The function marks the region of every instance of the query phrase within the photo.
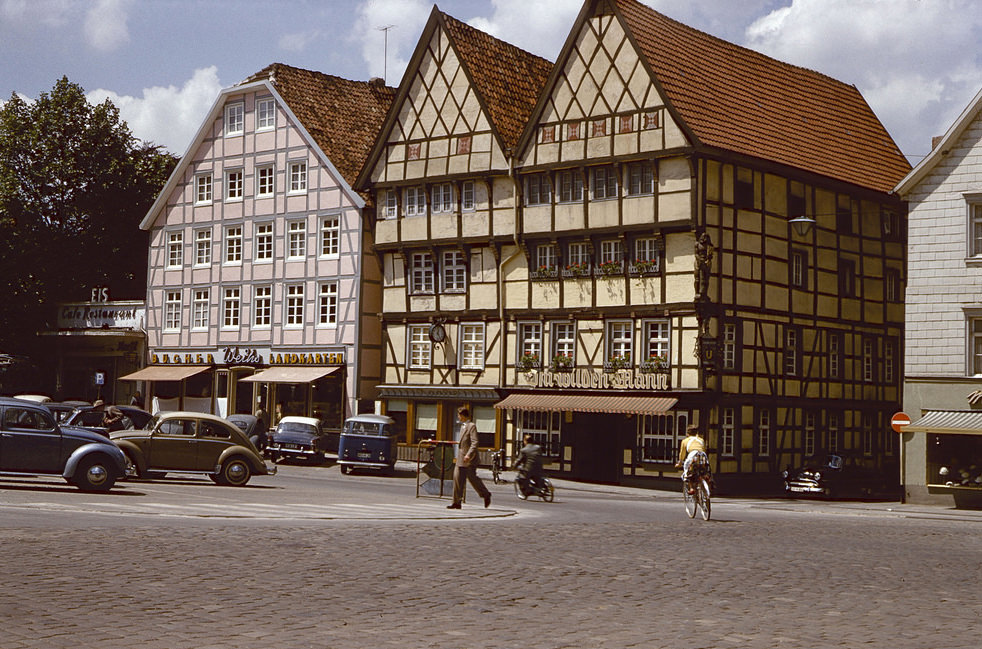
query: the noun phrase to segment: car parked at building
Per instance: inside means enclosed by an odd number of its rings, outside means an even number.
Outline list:
[[[151,413],[136,407],[123,405],[115,406],[107,406],[103,409],[88,405],[77,407],[67,418],[65,422],[70,425],[82,427],[109,437],[109,432],[104,423],[104,417],[108,409],[112,407],[119,409],[130,422],[123,424],[124,428],[141,429],[145,427],[152,418]]]
[[[338,451],[338,461],[341,473],[347,474],[354,468],[364,468],[379,469],[391,473],[394,469],[396,458],[397,441],[394,420],[387,416],[372,414],[360,414],[347,419],[342,430]]]
[[[121,430],[110,433],[110,437],[122,450],[135,475],[144,478],[162,477],[168,473],[187,473],[208,475],[217,485],[244,486],[252,475],[274,474],[276,469],[265,464],[253,445],[239,428],[222,418],[207,413],[178,411],[163,413],[153,418],[143,430]]]
[[[269,437],[267,448],[267,455],[275,462],[288,459],[293,460],[305,460],[317,463],[323,462],[328,445],[328,438],[319,419],[311,417],[297,416],[286,416],[281,418],[273,432]]]
[[[125,458],[119,448],[100,435],[84,429],[58,424],[50,410],[40,403],[8,398],[0,398],[0,472],[33,475],[61,475],[66,481],[84,491],[102,492],[111,489],[117,480],[124,476],[127,468]]]
[[[873,469],[863,466],[858,462],[847,462],[841,455],[829,454],[824,463],[814,463],[794,469],[789,468],[782,473],[785,493],[790,496],[813,495],[827,498],[846,497],[864,497],[888,495],[891,490],[881,475]]]

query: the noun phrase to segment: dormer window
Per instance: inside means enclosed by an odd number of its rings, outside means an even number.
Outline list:
[[[244,103],[238,102],[225,106],[224,132],[225,136],[243,135],[244,131]]]

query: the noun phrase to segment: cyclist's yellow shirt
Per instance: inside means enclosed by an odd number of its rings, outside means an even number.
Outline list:
[[[701,437],[693,436],[685,437],[681,444],[681,455],[683,458],[693,451],[701,451],[705,452],[706,449],[704,440]]]

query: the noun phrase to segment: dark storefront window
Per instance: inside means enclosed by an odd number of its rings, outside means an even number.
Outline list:
[[[519,423],[518,429],[519,437],[517,441],[520,447],[525,434],[531,435],[532,441],[542,447],[544,456],[549,457],[558,457],[560,452],[560,441],[562,414],[561,412],[517,411]]]
[[[982,455],[982,438],[974,435],[939,434],[929,434],[927,454],[927,484],[957,487],[978,488],[982,494]]]
[[[685,431],[689,421],[688,412],[673,412],[662,415],[642,415],[637,417],[639,445],[643,462],[651,462],[674,463],[677,459],[678,450],[680,441],[685,435]]]

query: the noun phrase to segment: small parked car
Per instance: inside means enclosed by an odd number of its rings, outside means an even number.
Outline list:
[[[81,401],[66,401],[64,402],[45,402],[44,405],[51,411],[58,423],[66,423],[68,419],[79,407],[91,405],[87,402]]]
[[[61,475],[66,481],[84,491],[101,492],[108,491],[126,472],[126,460],[119,448],[102,436],[84,429],[58,424],[50,411],[43,404],[11,398],[0,398],[0,472],[33,475]]]
[[[178,411],[162,413],[152,418],[143,430],[121,430],[110,433],[110,437],[122,450],[128,464],[132,466],[131,473],[142,478],[162,477],[170,472],[208,475],[217,485],[244,486],[252,475],[276,474],[276,467],[267,466],[254,447],[239,428],[222,418],[207,413]]]
[[[281,418],[273,432],[269,437],[267,448],[267,454],[274,463],[286,459],[295,459],[306,460],[320,463],[324,461],[328,443],[327,437],[318,418],[299,416],[286,416]]]
[[[875,470],[857,465],[847,464],[842,456],[830,453],[823,464],[813,464],[794,469],[789,468],[783,472],[784,488],[787,495],[815,495],[830,498],[850,496],[861,497],[884,493],[887,489],[884,480]]]
[[[361,414],[346,419],[340,438],[338,453],[338,462],[342,474],[347,474],[354,468],[362,468],[381,469],[389,474],[394,470],[397,452],[397,439],[394,420],[387,416],[372,414]]]
[[[98,409],[93,406],[78,406],[66,420],[66,424],[85,428],[108,437],[110,433],[103,424],[104,413],[110,406]],[[124,427],[135,429],[143,429],[152,418],[151,413],[133,406],[120,405],[116,406],[131,423]]]

